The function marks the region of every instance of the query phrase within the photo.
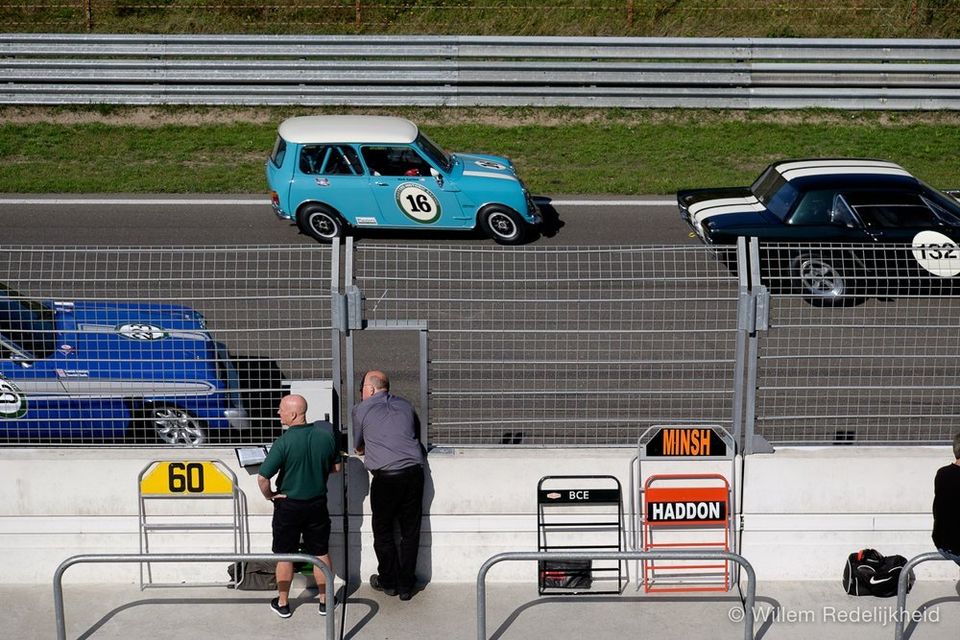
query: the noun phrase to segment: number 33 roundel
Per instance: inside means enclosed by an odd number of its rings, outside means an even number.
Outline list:
[[[429,190],[418,184],[412,183],[403,183],[397,188],[395,196],[398,206],[406,216],[417,223],[428,224],[437,221],[441,214],[441,207],[435,196]]]

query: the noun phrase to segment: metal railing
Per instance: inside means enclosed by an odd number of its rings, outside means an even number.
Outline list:
[[[951,561],[937,552],[928,552],[911,558],[904,566],[901,571],[898,581],[897,600],[895,620],[895,640],[902,640],[904,637],[904,624],[907,617],[906,603],[907,589],[909,578],[915,566],[927,561]]]
[[[960,109],[960,40],[701,38],[434,36],[118,35],[41,34],[0,34],[0,79],[5,85],[0,104],[117,104],[423,106],[527,106],[743,108]]]
[[[680,551],[653,552],[647,551],[623,551],[621,552],[508,552],[495,555],[484,562],[479,571],[477,579],[477,640],[487,640],[486,627],[486,598],[485,583],[486,575],[493,566],[504,561],[577,560],[723,560],[737,563],[744,568],[748,581],[746,593],[743,605],[745,609],[744,622],[744,640],[752,640],[754,635],[754,618],[753,614],[756,596],[756,579],[755,572],[751,564],[739,554],[724,552]]]
[[[62,581],[62,577],[66,570],[75,564],[148,562],[152,563],[195,562],[245,562],[252,561],[275,562],[279,561],[308,563],[320,569],[325,577],[326,584],[325,592],[326,602],[335,603],[334,581],[335,577],[332,570],[317,557],[306,554],[234,554],[106,554],[102,555],[92,554],[73,556],[63,561],[56,569],[54,575],[54,603],[58,640],[66,640],[66,633]],[[335,618],[332,607],[325,619],[325,638],[331,640],[335,637]]]

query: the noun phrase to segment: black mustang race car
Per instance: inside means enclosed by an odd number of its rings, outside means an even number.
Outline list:
[[[681,190],[676,194],[681,215],[705,245],[734,245],[738,237],[757,237],[760,241],[764,282],[791,292],[798,290],[815,304],[842,304],[863,295],[905,295],[940,291],[953,285],[953,277],[960,274],[960,201],[928,186],[895,163],[877,160],[849,159],[787,160],[770,165],[750,187]]]

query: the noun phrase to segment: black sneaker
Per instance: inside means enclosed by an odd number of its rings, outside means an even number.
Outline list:
[[[271,600],[270,605],[271,610],[275,612],[279,617],[284,618],[288,618],[292,616],[289,604],[283,605],[284,606],[279,605],[279,599],[278,597]]]
[[[370,576],[369,582],[371,587],[376,591],[381,592],[388,596],[396,596],[398,592],[395,588],[385,587],[382,585],[378,574],[374,574]]]
[[[400,591],[399,594],[399,599],[402,601],[407,601],[411,600],[413,596],[413,592],[411,591]]]
[[[327,604],[324,602],[320,602],[318,610],[319,615],[324,616],[327,614]],[[334,604],[333,608],[335,608],[337,603],[336,598],[334,600]]]

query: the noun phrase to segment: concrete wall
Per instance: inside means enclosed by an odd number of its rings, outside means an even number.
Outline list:
[[[947,447],[889,448],[784,448],[773,454],[748,456],[744,469],[742,553],[753,563],[760,580],[839,580],[847,554],[864,546],[909,557],[933,549],[930,539],[933,474],[952,459]],[[137,476],[150,460],[221,459],[237,473],[248,503],[252,551],[269,551],[271,505],[260,497],[254,476],[237,466],[233,449],[182,450],[134,449],[0,449],[0,553],[3,559],[0,583],[49,583],[56,565],[69,556],[82,553],[138,552]],[[429,580],[473,582],[482,562],[499,551],[536,550],[536,485],[541,476],[565,474],[610,474],[619,478],[626,493],[631,483],[632,449],[466,450],[431,451],[420,574]],[[376,570],[369,524],[368,480],[358,460],[349,461],[350,573],[364,579]],[[232,543],[225,533],[152,533],[152,551],[231,551]],[[85,565],[69,570],[66,582],[137,582],[138,566]],[[156,581],[225,580],[224,567],[203,565],[156,566]],[[197,500],[157,504],[155,514],[165,510],[167,521],[205,521],[197,512],[224,511],[228,504]],[[331,482],[332,555],[341,572],[343,565],[341,480]],[[535,580],[535,566],[519,563],[501,563],[490,572],[490,580]],[[926,563],[919,578],[956,578],[956,569],[951,563]],[[655,471],[698,472],[724,470],[724,466],[687,464],[671,469],[660,466]]]

